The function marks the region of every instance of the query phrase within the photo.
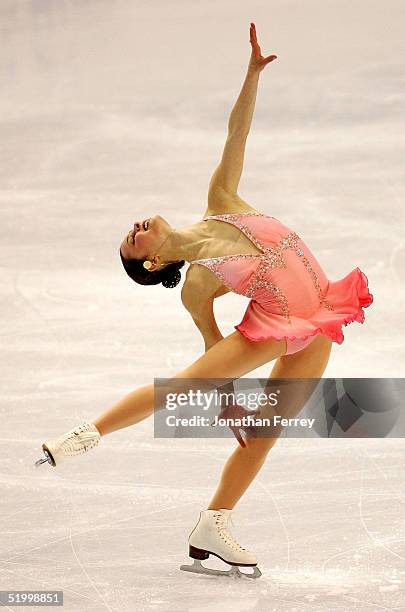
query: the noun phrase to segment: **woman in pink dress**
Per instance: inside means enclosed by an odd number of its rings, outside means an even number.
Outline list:
[[[253,115],[260,72],[278,56],[262,57],[254,26],[250,24],[251,55],[244,84],[229,119],[228,134],[221,161],[213,174],[209,185],[207,209],[202,220],[186,228],[174,229],[160,214],[135,223],[120,245],[120,256],[126,272],[137,284],[148,285],[162,284],[165,288],[174,288],[180,280],[180,270],[187,260],[189,265],[181,292],[182,303],[193,319],[204,340],[205,354],[173,377],[183,379],[238,378],[265,364],[275,361],[268,378],[321,378],[327,365],[333,345],[343,343],[342,327],[353,321],[364,323],[364,308],[373,303],[365,274],[357,266],[339,281],[329,281],[315,257],[298,233],[279,220],[253,208],[238,195],[237,191],[243,167],[245,146]],[[192,571],[204,571],[198,562],[213,553],[234,567],[257,565],[256,557],[237,543],[229,530],[230,513],[257,474],[277,437],[247,437],[234,451],[226,463],[217,489],[207,508],[200,513],[200,518],[189,539],[190,554],[197,562]],[[150,383],[130,393],[98,417],[43,445],[45,457],[41,461],[56,465],[65,458],[85,452],[99,443],[101,437],[145,419],[154,412],[154,384]],[[249,298],[246,312],[231,334],[223,338],[214,318],[213,300],[230,291]]]

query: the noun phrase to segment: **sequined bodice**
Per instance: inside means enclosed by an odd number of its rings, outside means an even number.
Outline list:
[[[237,227],[261,252],[260,254],[234,254],[195,260],[189,264],[199,264],[209,269],[221,280],[223,284],[234,292],[245,296],[254,299],[258,291],[263,288],[270,291],[280,305],[281,313],[290,323],[288,299],[279,286],[272,282],[271,271],[276,268],[286,269],[287,267],[283,252],[287,249],[292,249],[302,262],[307,271],[311,276],[314,287],[318,294],[320,304],[333,311],[332,306],[326,302],[321,290],[318,276],[304,252],[304,245],[296,232],[290,231],[278,220],[258,212],[247,212],[245,213],[227,213],[207,216],[203,220],[213,219],[229,223]],[[257,221],[258,216],[264,222],[269,219],[273,219],[273,224],[281,236],[272,246],[265,246],[257,236],[258,232],[253,232],[250,221],[256,221],[255,227],[258,228]],[[246,285],[241,289],[237,281],[232,282],[232,273],[225,274],[225,270],[228,264],[234,265],[236,263],[244,262],[252,271]]]

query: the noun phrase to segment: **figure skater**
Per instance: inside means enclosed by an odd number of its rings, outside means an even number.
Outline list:
[[[255,209],[242,199],[237,192],[243,166],[245,146],[253,115],[260,72],[278,56],[263,57],[257,39],[255,25],[250,23],[251,54],[243,87],[229,118],[227,137],[221,160],[209,183],[208,204],[203,219],[190,226],[178,229],[173,228],[166,219],[157,215],[135,223],[120,245],[120,256],[126,272],[137,283],[143,285],[161,284],[166,288],[174,288],[181,279],[180,270],[187,260],[189,264],[181,292],[181,301],[204,338],[205,353],[193,363],[172,377],[182,379],[237,378],[275,360],[268,379],[299,378],[321,378],[330,357],[332,343],[343,344],[342,326],[355,321],[364,323],[364,311],[373,301],[365,274],[357,267],[337,282],[329,281],[314,255],[298,234],[279,220]],[[278,436],[256,437],[245,437],[243,445],[239,444],[226,462],[217,488],[207,508],[201,511],[199,519],[189,538],[189,554],[195,561],[192,571],[228,574],[238,572],[240,566],[254,567],[253,577],[260,576],[256,556],[238,544],[229,529],[232,511],[259,471]],[[56,467],[65,458],[81,454],[98,445],[101,438],[117,430],[131,426],[150,416],[157,408],[154,404],[154,385],[150,383],[131,392],[94,420],[85,422],[60,437],[42,444],[44,455],[36,464],[47,462]],[[223,338],[214,316],[213,301],[230,291],[250,298],[245,314],[233,333]],[[217,556],[233,567],[227,572],[205,568],[199,562],[211,554]]]

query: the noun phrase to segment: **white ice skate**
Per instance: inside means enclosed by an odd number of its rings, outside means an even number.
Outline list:
[[[201,511],[199,521],[189,537],[189,555],[194,561],[192,565],[183,565],[179,568],[184,571],[214,575],[222,575],[234,577],[242,577],[257,578],[261,576],[261,572],[257,565],[257,559],[253,553],[241,547],[235,540],[229,530],[229,524],[233,524],[230,509],[221,509],[219,510],[207,510]],[[230,570],[219,570],[208,568],[202,565],[201,560],[207,559],[211,554],[232,566]],[[253,572],[241,572],[239,567],[253,567]]]
[[[36,467],[47,462],[54,467],[60,464],[65,458],[79,455],[84,453],[98,445],[101,438],[99,431],[93,423],[86,422],[69,431],[58,438],[44,442],[42,445],[44,456],[35,463]]]

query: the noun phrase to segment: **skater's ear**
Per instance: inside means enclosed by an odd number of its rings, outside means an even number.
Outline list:
[[[145,259],[127,259],[123,257],[120,248],[119,253],[122,264],[128,276],[136,283],[142,285],[154,285],[161,284],[166,288],[173,288],[180,282],[181,278],[180,269],[185,265],[185,260],[180,260],[180,261],[168,264],[164,268],[151,272],[149,272],[144,266]]]

